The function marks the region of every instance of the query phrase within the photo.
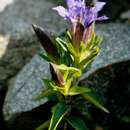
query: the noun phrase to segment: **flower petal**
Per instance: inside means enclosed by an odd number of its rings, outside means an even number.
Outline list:
[[[97,12],[101,10],[102,10],[102,9],[106,3],[104,2],[96,2],[95,7],[95,8]]]
[[[63,6],[58,6],[53,8],[52,9],[57,11],[60,16],[66,18],[68,14],[67,8],[66,10]]]
[[[68,8],[72,8],[70,7],[74,6],[75,0],[66,0],[66,1]]]
[[[68,8],[70,8],[74,6],[79,6],[80,7],[85,6],[85,0],[66,0],[66,1]]]

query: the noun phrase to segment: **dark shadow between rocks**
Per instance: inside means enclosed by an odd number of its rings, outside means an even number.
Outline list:
[[[91,112],[95,121],[99,123],[102,126],[107,126],[110,128],[107,130],[129,130],[130,128],[130,61],[126,61],[128,62],[123,62],[111,65],[101,69],[92,74],[86,79],[81,82],[81,84],[88,86],[95,89],[103,99],[105,101],[105,105],[106,107],[110,112],[110,114],[106,114],[103,112],[97,109],[92,106],[90,109]]]
[[[49,103],[45,103],[45,104],[38,107],[32,110],[33,111],[24,112],[20,114],[15,116],[13,120],[12,118],[11,120],[8,124],[8,130],[33,130],[35,129],[44,122],[48,120],[51,116],[51,112],[50,108],[55,104],[51,102],[47,102]]]
[[[15,28],[13,31],[13,26],[11,26],[11,24],[15,24],[12,22],[18,22],[16,21],[10,21],[10,25],[8,23],[6,26],[7,21],[4,21],[8,16],[11,12],[10,11],[10,7],[16,7],[18,0],[14,0],[13,3],[9,4],[0,14],[1,19],[0,20],[0,38],[0,50],[1,52],[4,47],[4,53],[3,52],[1,56],[0,54],[0,85],[2,88],[0,87],[0,130],[5,130],[5,123],[3,118],[2,109],[4,101],[5,96],[6,94],[6,90],[8,86],[10,79],[14,78],[21,69],[26,63],[30,61],[30,60],[37,52],[40,48],[40,46],[34,36],[34,39],[32,35],[32,34],[27,35],[22,32],[23,27]],[[30,23],[30,28],[32,28],[31,25]],[[21,16],[17,16],[18,18]],[[16,14],[11,14],[14,15]],[[2,48],[1,50],[1,46]],[[8,21],[8,18],[7,19]]]
[[[4,121],[2,113],[2,109],[3,105],[6,92],[6,88],[2,87],[0,87],[0,130],[6,130],[6,125]]]

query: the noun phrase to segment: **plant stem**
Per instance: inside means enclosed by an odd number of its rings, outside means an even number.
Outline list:
[[[49,120],[45,122],[37,128],[34,130],[42,130],[49,127],[50,121],[51,120]]]

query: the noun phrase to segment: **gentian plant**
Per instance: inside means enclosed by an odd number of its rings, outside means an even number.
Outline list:
[[[71,24],[71,28],[65,31],[64,36],[60,36],[54,37],[52,41],[44,32],[44,30],[36,25],[33,25],[33,28],[40,42],[46,53],[40,53],[40,56],[48,62],[50,66],[51,79],[43,79],[44,84],[46,87],[37,98],[38,100],[47,97],[49,102],[51,99],[55,105],[51,108],[52,112],[52,116],[49,120],[45,122],[39,127],[35,130],[42,130],[46,129],[51,130],[56,130],[60,129],[67,130],[70,126],[77,130],[87,130],[89,129],[87,125],[87,120],[92,120],[91,116],[87,107],[87,101],[93,104],[97,107],[105,112],[110,113],[95,96],[95,91],[86,86],[79,85],[79,79],[85,71],[87,67],[88,69],[91,64],[99,53],[100,49],[99,47],[102,41],[102,37],[95,34],[95,21],[105,20],[108,19],[106,16],[102,16],[98,17],[98,12],[102,9],[105,4],[104,2],[97,2],[93,5],[86,5],[84,0],[66,0],[67,5],[67,9],[61,6],[53,8],[53,10],[57,11],[60,16],[64,18],[64,20],[68,20]],[[77,114],[75,116],[75,110]]]

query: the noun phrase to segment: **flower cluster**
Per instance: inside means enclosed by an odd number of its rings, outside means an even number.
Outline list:
[[[73,41],[76,45],[74,46],[79,47],[80,42],[82,41],[87,44],[91,38],[92,37],[92,33],[94,33],[94,27],[93,23],[96,21],[106,20],[109,18],[106,16],[102,16],[98,17],[98,12],[104,7],[105,3],[106,2],[96,2],[95,5],[91,6],[86,6],[85,1],[86,0],[66,0],[67,6],[68,8],[66,9],[62,6],[58,6],[53,8],[53,10],[56,10],[60,16],[61,16],[66,20],[67,20],[71,21],[72,25],[72,31]]]
[[[52,9],[55,10],[60,14],[58,15],[62,16],[65,20],[69,20],[73,23],[78,22],[82,24],[85,28],[90,26],[93,22],[103,20],[107,20],[108,18],[109,17],[103,16],[98,17],[98,12],[102,9],[105,4],[105,2],[96,2],[94,6],[86,6],[85,4],[85,0],[66,0],[67,4],[67,7],[69,8],[65,9],[65,8],[61,6],[55,7]]]

